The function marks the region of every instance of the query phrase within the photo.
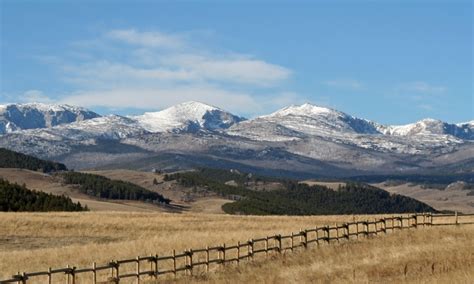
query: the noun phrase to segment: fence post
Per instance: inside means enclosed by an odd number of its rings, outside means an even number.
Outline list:
[[[193,250],[191,249],[189,249],[189,261],[190,271],[190,275],[193,275]]]
[[[281,234],[279,234],[278,237],[278,248],[280,255],[282,252],[282,241]]]
[[[209,246],[206,246],[206,272],[209,272]]]
[[[266,257],[268,257],[268,236],[266,236],[265,241],[265,249]]]
[[[116,270],[116,277],[115,277],[117,281],[117,284],[120,280],[119,268],[119,264],[116,260],[114,263],[113,261],[113,264]]]
[[[237,246],[237,263],[239,266],[240,262],[240,248],[241,244],[240,241],[238,241]]]
[[[139,284],[140,282],[140,260],[138,255],[136,258],[136,268],[137,282],[135,283]]]
[[[327,235],[326,240],[326,241],[329,245],[330,241],[330,233],[329,226],[325,226],[325,231]]]
[[[48,269],[48,284],[51,284],[52,282],[52,273],[51,272],[52,270],[50,266]]]
[[[226,247],[225,242],[222,246],[223,250],[222,248],[222,254],[223,258],[222,261],[223,259],[223,264],[225,267],[226,257]]]
[[[177,276],[176,265],[176,253],[174,249],[173,252],[173,272],[175,277]]]
[[[159,263],[158,257],[159,257],[157,253],[155,256],[155,279],[159,276],[159,272],[158,261]]]
[[[291,251],[295,250],[294,249],[294,239],[293,241],[294,237],[294,233],[292,231],[291,236]]]
[[[22,275],[22,283],[25,284],[26,284],[27,280],[27,277],[25,272],[23,272]],[[69,280],[69,275],[68,277],[68,282]]]
[[[339,228],[336,222],[335,225],[334,225],[336,229],[336,237],[338,243],[339,241],[339,236],[340,238],[339,232]]]
[[[455,224],[458,225],[459,225],[458,218],[458,211],[455,211]]]
[[[356,238],[359,239],[359,222],[357,222],[355,223],[356,227]]]
[[[303,235],[304,244],[304,248],[307,248],[308,244],[307,234],[307,230],[306,229],[302,231]]]
[[[93,262],[92,266],[93,272],[93,284],[97,284],[97,279],[96,266],[96,262]]]
[[[69,271],[70,265],[67,265],[66,268],[67,268],[66,272],[67,280],[67,284],[70,284],[70,276]]]
[[[254,258],[254,244],[253,239],[250,239],[250,246],[251,252],[250,254],[253,261]]]

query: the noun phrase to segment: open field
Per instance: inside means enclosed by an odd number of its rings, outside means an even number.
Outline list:
[[[68,264],[80,268],[91,267],[91,263],[106,264],[112,259],[132,259],[137,255],[170,255],[173,248],[179,253],[186,249],[234,243],[277,233],[284,234],[327,224],[341,223],[356,220],[373,220],[382,216],[316,216],[300,217],[268,216],[263,217],[251,216],[238,216],[207,214],[130,213],[119,212],[88,212],[84,213],[0,213],[0,264],[1,278],[6,278],[19,271],[45,271],[48,267],[63,268]],[[440,229],[430,228],[431,234],[454,244],[449,253],[455,255],[467,253],[472,257],[472,241],[470,237],[466,240],[459,238],[446,227],[436,227]],[[408,239],[410,246],[420,247],[417,249],[413,248],[413,252],[425,251],[425,246],[438,246],[427,239],[423,245]],[[135,265],[121,267],[121,273],[133,273]],[[85,274],[77,277],[78,283],[84,283],[90,280]],[[100,279],[106,279],[110,274],[107,270],[97,274]],[[460,222],[472,222],[474,217],[460,217]],[[53,282],[64,281],[64,276],[58,275]],[[460,231],[473,225],[464,225],[456,228]],[[470,236],[474,232],[470,229],[463,234]],[[447,222],[444,218],[434,222],[439,223]],[[413,235],[426,229],[413,230]],[[466,258],[466,263],[471,263],[472,258]],[[439,244],[440,247],[450,247],[445,244]],[[197,269],[196,274],[201,273]],[[37,277],[35,280],[41,282]],[[397,231],[393,235],[401,232]]]
[[[415,185],[407,183],[394,186],[388,186],[383,183],[378,183],[373,185],[389,192],[407,196],[414,198],[427,204],[438,210],[444,210],[459,211],[465,213],[474,213],[474,195],[467,196],[468,190],[443,190],[428,188],[423,188],[419,185]]]
[[[189,279],[185,278],[178,279],[179,284],[192,282],[201,283],[470,283],[474,277],[474,225],[464,225],[459,227],[434,227],[415,230],[398,231],[389,235],[366,239],[356,240],[346,243],[324,246],[281,256],[275,255],[270,260],[260,259],[238,266],[233,265],[216,273],[202,274]]]
[[[160,254],[169,254],[174,249],[181,251],[188,248],[196,248],[225,243],[233,243],[277,233],[284,234],[321,225],[346,222],[353,220],[353,216],[315,216],[297,217],[275,216],[239,216],[208,214],[190,214],[105,212],[87,212],[83,213],[0,213],[0,265],[1,277],[6,277],[18,271],[29,271],[42,270],[48,267],[64,267],[67,263],[79,267],[90,266],[93,261],[104,263],[112,259],[119,259],[133,257],[137,255]],[[373,216],[354,216],[358,220],[363,220],[377,218]]]

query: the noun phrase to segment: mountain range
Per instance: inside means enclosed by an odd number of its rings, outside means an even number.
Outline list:
[[[12,104],[0,106],[0,147],[66,163],[71,168],[130,168],[147,170],[153,168],[167,170],[186,169],[200,166],[239,169],[267,174],[301,177],[327,176],[325,177],[403,173],[474,173],[474,121],[455,124],[432,119],[425,119],[411,124],[398,126],[386,125],[360,118],[332,109],[309,104],[286,107],[271,114],[249,119],[238,116],[219,108],[198,102],[185,102],[157,112],[148,112],[138,116],[100,115],[84,108],[65,105],[25,104]]]

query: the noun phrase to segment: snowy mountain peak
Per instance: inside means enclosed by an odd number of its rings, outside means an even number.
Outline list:
[[[470,140],[474,140],[474,125],[469,123],[457,124],[451,124],[444,122],[440,120],[430,118],[426,118],[411,124],[404,125],[386,126],[382,127],[381,132],[387,135],[403,136],[426,135],[439,135],[437,136],[450,135],[462,139]]]
[[[317,106],[309,103],[304,103],[306,104],[298,105],[292,105],[281,109],[267,116],[272,116],[274,117],[292,115],[308,116],[321,115],[333,113],[338,113],[337,111],[324,107]]]
[[[0,134],[8,133],[19,130],[42,128],[49,128],[57,125],[64,124],[100,117],[97,113],[91,111],[84,108],[65,105],[58,105],[38,103],[28,103],[24,104],[16,104],[0,105]]]
[[[245,119],[234,115],[219,108],[195,101],[190,101],[175,105],[161,111],[155,112],[148,112],[140,116],[133,117],[147,130],[153,132],[195,132],[201,130],[217,130],[226,128]]]

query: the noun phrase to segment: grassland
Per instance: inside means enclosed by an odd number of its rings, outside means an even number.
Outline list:
[[[314,216],[300,217],[268,216],[264,217],[252,216],[238,216],[211,214],[190,214],[103,212],[85,212],[81,213],[0,213],[0,269],[2,277],[21,271],[31,271],[53,267],[64,267],[67,263],[79,267],[90,266],[93,261],[104,263],[112,259],[126,258],[153,253],[170,254],[173,248],[180,252],[185,249],[202,247],[225,243],[234,243],[252,238],[278,233],[289,233],[300,229],[352,220],[353,216]],[[375,218],[375,216],[356,216],[357,219]]]
[[[382,237],[378,237],[329,246],[325,246],[282,256],[274,255],[271,260],[261,259],[238,266],[232,266],[216,273],[202,274],[189,279],[178,279],[179,283],[330,283],[471,283],[474,278],[474,224],[460,227],[436,227],[405,231],[399,231]]]
[[[112,259],[123,259],[151,254],[169,255],[173,249],[180,251],[190,248],[200,248],[224,243],[231,244],[253,238],[280,233],[284,234],[321,225],[339,223],[354,220],[363,220],[372,219],[381,216],[316,216],[296,217],[274,216],[236,216],[213,214],[190,214],[103,212],[85,212],[81,213],[0,213],[0,279],[10,276],[18,271],[33,271],[44,270],[50,267],[64,267],[68,264],[78,267],[90,267],[92,262],[106,263]],[[396,278],[401,266],[412,263],[412,273],[423,267],[432,265],[427,258],[435,258],[435,266],[439,269],[443,268],[446,272],[470,276],[474,253],[474,244],[472,238],[474,227],[465,225],[457,228],[442,227],[399,232],[387,236],[343,246],[329,247],[303,254],[299,257],[293,256],[278,257],[271,261],[256,260],[256,267],[248,266],[229,270],[231,277],[218,273],[191,279],[196,281],[225,282],[230,279],[240,282],[252,282],[253,276],[258,282],[275,283],[287,278],[291,282],[308,281],[316,276],[331,280],[350,280],[353,272],[350,267],[356,269],[357,280],[364,281],[378,279],[383,282],[386,273]],[[391,268],[385,263],[394,263]],[[325,263],[332,264],[323,269]],[[386,237],[388,242],[383,241]]]
[[[389,192],[411,197],[423,202],[433,207],[438,210],[444,210],[459,211],[465,213],[474,213],[474,195],[468,195],[469,191],[467,190],[442,190],[431,188],[423,188],[419,185],[415,185],[410,183],[405,183],[397,185],[388,185],[384,183],[378,183],[373,185]]]

